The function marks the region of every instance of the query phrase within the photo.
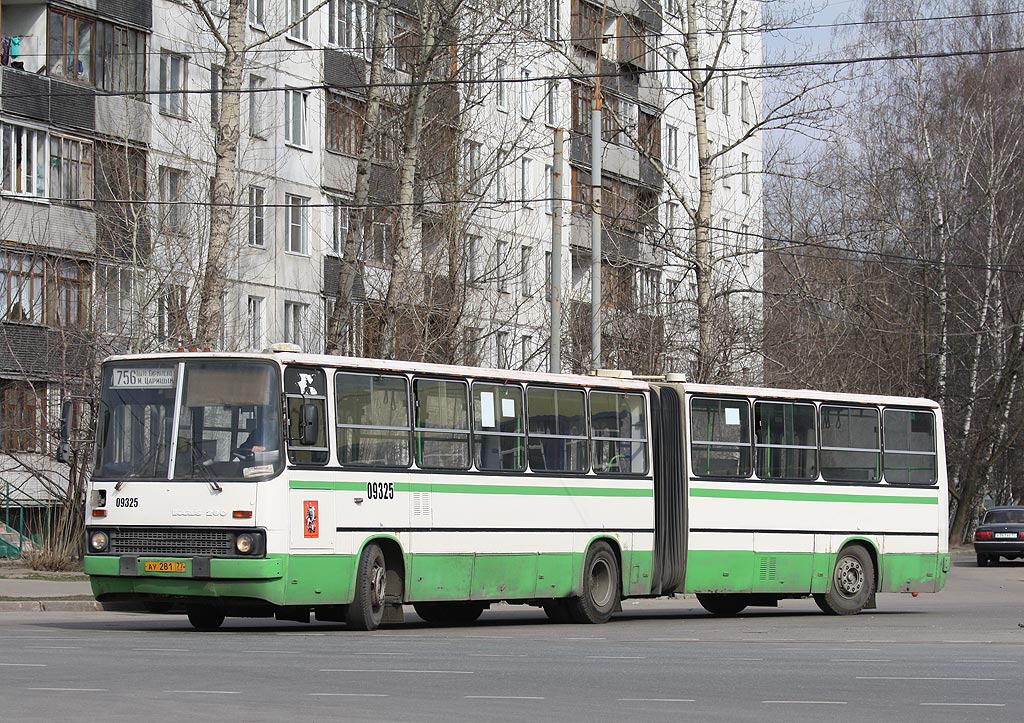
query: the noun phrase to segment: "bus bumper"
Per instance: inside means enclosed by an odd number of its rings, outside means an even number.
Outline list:
[[[210,598],[223,598],[281,605],[285,603],[284,582],[286,560],[275,556],[259,559],[232,559],[189,557],[106,556],[86,555],[84,561],[84,572],[89,575],[94,596],[101,602],[116,602],[121,605],[137,602],[144,609],[147,604]]]

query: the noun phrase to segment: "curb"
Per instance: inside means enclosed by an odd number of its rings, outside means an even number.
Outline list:
[[[13,601],[0,601],[0,613],[9,612],[82,612],[103,611],[102,605],[97,601],[74,600],[15,600]]]

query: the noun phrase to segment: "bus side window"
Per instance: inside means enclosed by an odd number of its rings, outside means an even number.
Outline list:
[[[690,404],[690,429],[692,470],[694,475],[712,477],[749,477],[751,473],[751,442],[749,404],[746,399],[693,397]]]
[[[473,443],[475,464],[479,470],[522,471],[526,468],[525,446],[525,428],[522,387],[516,385],[477,382],[473,383]]]
[[[826,480],[856,482],[879,482],[881,477],[880,421],[878,408],[829,405],[820,406],[821,468],[822,475]]]
[[[586,398],[583,389],[566,389],[550,387],[529,386],[527,392],[528,434],[529,460],[531,469],[535,471],[569,472],[576,474],[585,474],[589,468]]]
[[[591,391],[590,398],[593,466],[596,474],[644,474],[647,470],[647,437],[644,395],[613,392]]]
[[[934,414],[926,410],[912,410],[886,409],[883,414],[884,451],[883,456],[885,481],[891,484],[914,484],[931,485],[937,480],[937,461]]]
[[[410,420],[408,382],[406,377],[344,372],[338,371],[335,376],[336,428],[339,462],[346,466],[408,467],[410,463]]]
[[[329,454],[326,429],[326,379],[324,370],[320,369],[299,367],[287,367],[284,374],[287,403],[288,424],[287,433],[289,461],[295,464],[305,464],[322,465],[327,463]]]
[[[468,469],[470,465],[470,438],[468,396],[468,384],[463,381],[418,378],[414,381],[415,415],[415,450],[417,466],[426,469]]]

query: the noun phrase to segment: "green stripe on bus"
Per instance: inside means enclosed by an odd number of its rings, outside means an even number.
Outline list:
[[[922,497],[905,495],[869,494],[864,495],[854,494],[819,492],[790,492],[778,490],[747,490],[725,489],[691,488],[690,493],[692,497],[735,499],[802,501],[809,502],[840,502],[938,505],[938,497]]]
[[[412,482],[394,482],[395,492],[422,492],[466,494],[519,495],[548,496],[590,497],[653,497],[653,490],[648,488],[558,487],[553,486],[488,484],[439,484]],[[289,484],[290,488],[296,490],[366,491],[366,482],[326,481],[312,481],[292,480]]]

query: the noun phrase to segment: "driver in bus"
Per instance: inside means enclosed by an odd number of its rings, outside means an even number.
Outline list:
[[[268,430],[264,429],[265,425],[261,416],[260,420],[249,434],[245,441],[234,450],[235,457],[239,459],[253,459],[256,453],[268,451],[275,451],[278,447],[278,435],[272,430]]]

